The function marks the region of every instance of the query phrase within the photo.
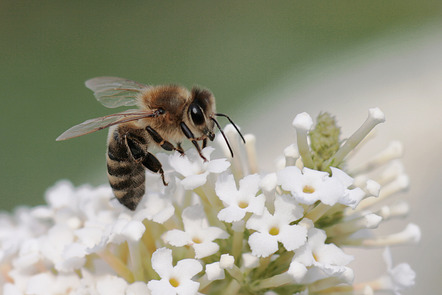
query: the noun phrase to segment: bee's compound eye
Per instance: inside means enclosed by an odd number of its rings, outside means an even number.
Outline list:
[[[189,108],[190,113],[192,120],[195,125],[202,125],[205,121],[203,112],[199,106],[195,104],[191,104]]]

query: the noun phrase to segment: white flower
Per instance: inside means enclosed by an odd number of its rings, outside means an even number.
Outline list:
[[[176,266],[172,266],[172,250],[165,248],[160,248],[152,254],[152,267],[157,272],[161,279],[159,280],[152,280],[148,282],[148,287],[153,295],[162,294],[171,294],[186,295],[197,294],[199,283],[192,281],[192,278],[203,269],[201,263],[193,259],[184,259],[177,262]]]
[[[74,275],[55,275],[51,273],[40,273],[31,277],[30,278],[27,284],[27,288],[24,292],[25,294],[46,295],[51,295],[64,294],[68,293],[71,289],[76,288],[79,284],[79,278]]]
[[[308,232],[308,239],[304,246],[296,251],[291,263],[288,272],[299,283],[309,283],[331,276],[338,276],[349,270],[345,266],[353,260],[353,257],[344,253],[340,248],[333,244],[324,244],[327,237],[324,231],[316,228],[310,228]],[[309,276],[305,275],[309,272]]]
[[[414,285],[416,276],[415,272],[411,269],[410,265],[406,263],[402,263],[394,267],[393,268],[392,255],[388,246],[383,253],[384,262],[385,261],[387,266],[388,278],[385,278],[385,281],[388,281],[389,289],[393,290],[396,295],[400,295],[399,291],[404,290]]]
[[[327,172],[319,171],[305,168],[301,171],[297,166],[289,166],[277,172],[278,182],[284,190],[290,191],[299,203],[310,205],[315,203],[316,201],[320,201],[325,204],[332,206],[338,203],[355,208],[365,194],[360,188],[350,189],[347,188],[353,184],[353,179],[340,169],[330,167],[333,173],[331,178]]]
[[[215,253],[219,250],[219,245],[213,241],[216,239],[224,239],[228,238],[228,234],[223,230],[217,227],[209,225],[203,209],[201,205],[193,205],[195,206],[188,207],[183,211],[182,218],[184,226],[184,231],[176,229],[167,232],[163,235],[163,239],[168,243],[174,246],[179,247],[187,245],[191,245],[194,249],[195,253],[195,258],[200,259],[211,255]]]
[[[146,172],[146,193],[135,211],[130,211],[118,202],[108,184],[95,188],[86,185],[76,188],[68,181],[60,181],[46,193],[47,204],[32,208],[20,207],[11,214],[0,212],[0,293],[5,295],[42,294],[99,295],[204,294],[320,294],[371,294],[380,291],[398,292],[414,284],[415,274],[405,262],[393,268],[389,249],[384,254],[389,273],[374,281],[352,285],[354,271],[346,265],[353,259],[342,251],[343,246],[374,247],[418,242],[421,234],[418,226],[410,224],[401,232],[381,236],[369,233],[386,220],[405,216],[410,208],[402,203],[376,206],[409,185],[403,169],[383,169],[399,156],[401,149],[384,154],[353,172],[355,180],[347,174],[348,170],[333,169],[332,164],[347,167],[344,161],[351,151],[376,124],[383,121],[383,115],[375,109],[370,111],[369,121],[343,144],[338,137],[339,129],[328,115],[320,116],[315,128],[310,116],[302,114],[295,119],[298,142],[284,150],[285,159],[275,172],[259,174],[254,135],[245,134],[246,145],[241,144],[235,126],[229,125],[225,133],[235,154],[234,158],[203,161],[194,148],[183,157],[178,154],[158,154],[169,185],[165,186],[158,173]],[[208,159],[214,148],[204,148],[203,153]],[[163,247],[167,244],[177,248],[173,251]]]
[[[215,150],[211,147],[206,147],[202,152],[208,161],[204,161],[194,149],[188,150],[184,156],[176,152],[171,156],[170,155],[169,162],[170,164],[175,170],[185,178],[181,182],[185,189],[193,189],[202,185],[206,182],[207,176],[211,173],[217,174],[226,170],[231,164],[225,159],[210,160],[210,154]]]
[[[264,209],[265,197],[261,194],[257,196],[256,195],[259,190],[260,177],[256,174],[247,176],[240,180],[239,185],[239,189],[236,188],[236,184],[232,174],[225,175],[225,174],[219,177],[216,183],[215,190],[219,198],[222,200],[226,207],[218,212],[218,218],[222,221],[232,223],[230,222],[240,221],[245,215],[248,212],[260,215]]]
[[[277,172],[278,182],[285,191],[290,191],[299,203],[310,205],[320,200],[326,204],[334,204],[344,192],[344,188],[338,183],[332,181],[327,172],[313,170],[305,167],[302,171],[297,166],[289,166]]]
[[[270,214],[266,207],[262,215],[254,215],[246,222],[246,227],[257,231],[250,236],[248,242],[252,251],[252,254],[257,256],[266,257],[272,254],[278,250],[278,242],[282,243],[286,250],[291,251],[297,249],[305,243],[307,232],[306,228],[298,225],[290,225],[290,223],[302,217],[303,211],[302,207],[296,205],[293,199],[286,195],[276,197],[274,204],[275,207],[274,214]]]
[[[135,212],[134,219],[141,221],[145,219],[151,220],[157,223],[163,223],[173,216],[175,209],[170,199],[167,195],[161,194],[157,192],[150,192],[142,199],[146,199],[144,204],[142,205],[140,209]],[[169,181],[169,186],[173,185]]]
[[[207,277],[209,281],[217,280],[221,280],[225,278],[225,274],[224,269],[223,270],[220,266],[220,262],[213,262],[215,263],[206,264],[206,269],[205,267]]]

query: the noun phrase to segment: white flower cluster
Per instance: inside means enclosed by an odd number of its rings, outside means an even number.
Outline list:
[[[46,193],[46,205],[29,208],[17,208],[13,214],[0,214],[0,271],[1,295],[33,294],[38,295],[63,294],[132,294],[305,294],[374,294],[379,291],[389,291],[395,294],[414,284],[415,275],[408,264],[392,265],[390,251],[386,247],[385,258],[387,266],[386,274],[369,282],[353,284],[353,270],[347,265],[354,259],[342,249],[349,246],[380,247],[418,242],[420,235],[419,227],[410,223],[404,231],[386,236],[374,236],[371,231],[384,221],[406,215],[409,207],[403,202],[388,204],[387,199],[406,188],[408,181],[396,159],[400,156],[401,147],[396,143],[359,167],[342,170],[344,159],[375,125],[383,121],[383,114],[377,109],[371,109],[368,120],[329,156],[321,159],[316,147],[318,142],[311,137],[316,131],[316,138],[327,138],[327,133],[317,128],[313,131],[313,120],[306,113],[296,116],[294,123],[297,133],[297,144],[285,149],[281,167],[274,173],[258,175],[253,135],[247,135],[244,149],[231,125],[224,130],[235,150],[235,157],[203,161],[194,150],[188,150],[183,158],[179,153],[158,155],[165,168],[168,186],[164,186],[157,175],[147,172],[146,194],[135,212],[130,211],[116,201],[109,186],[74,188],[68,181],[61,181]],[[202,151],[208,160],[214,148],[208,147]]]

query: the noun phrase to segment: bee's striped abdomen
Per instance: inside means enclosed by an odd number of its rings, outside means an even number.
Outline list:
[[[108,178],[114,194],[121,204],[134,211],[142,198],[145,192],[145,167],[140,163],[135,161],[131,155],[126,144],[119,135],[117,130],[114,133],[114,140],[109,141],[107,155],[107,162]]]

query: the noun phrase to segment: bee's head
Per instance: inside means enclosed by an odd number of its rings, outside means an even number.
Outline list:
[[[202,137],[206,137],[213,141],[215,137],[214,129],[215,125],[217,126],[225,140],[228,147],[233,158],[233,152],[231,147],[223,131],[215,117],[218,116],[222,116],[227,118],[237,131],[244,143],[245,143],[245,140],[238,128],[230,118],[229,116],[220,113],[216,113],[215,108],[215,99],[213,95],[210,91],[203,89],[196,88],[194,87],[191,92],[192,96],[192,99],[188,109],[188,116],[194,128],[198,130]]]
[[[215,114],[215,99],[212,93],[208,90],[194,87],[191,92],[192,99],[190,104],[188,108],[188,115],[189,119],[192,124],[193,129],[197,130],[201,135],[208,137],[212,142],[215,136],[214,131],[215,124],[212,118],[214,118]]]

